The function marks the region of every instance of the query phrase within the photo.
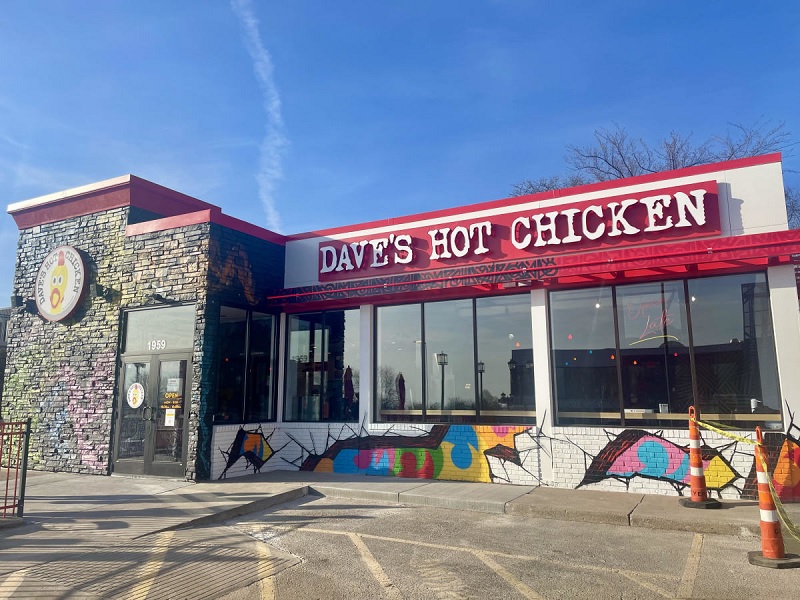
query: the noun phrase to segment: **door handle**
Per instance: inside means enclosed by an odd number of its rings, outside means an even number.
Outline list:
[[[154,420],[152,416],[148,417],[148,410],[152,411],[154,409],[150,406],[145,406],[143,410],[142,420],[146,421],[150,421]]]

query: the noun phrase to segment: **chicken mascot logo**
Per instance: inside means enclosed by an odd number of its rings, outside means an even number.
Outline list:
[[[82,297],[86,287],[86,267],[79,251],[70,246],[59,246],[51,251],[42,262],[35,281],[35,301],[39,314],[48,321],[59,321],[71,316],[75,310]]]
[[[53,271],[50,282],[50,291],[49,295],[52,314],[59,314],[63,307],[63,303],[68,281],[68,272],[65,263],[64,251],[58,252],[58,261]]]

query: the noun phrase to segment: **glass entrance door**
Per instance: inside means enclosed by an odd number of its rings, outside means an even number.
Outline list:
[[[114,471],[120,473],[181,477],[185,475],[186,457],[186,393],[189,388],[189,355],[155,355],[144,357],[127,357],[123,358],[121,384],[118,405]]]

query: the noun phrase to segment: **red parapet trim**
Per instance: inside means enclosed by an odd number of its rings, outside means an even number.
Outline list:
[[[128,206],[137,207],[164,217],[170,217],[204,210],[221,211],[218,207],[179,192],[132,175],[125,176],[71,189],[10,205],[9,211],[20,229],[61,221],[71,218]]]
[[[16,223],[19,230],[41,225],[65,220],[71,218],[127,206],[130,204],[130,188],[126,182],[125,184],[120,185],[67,198],[10,212]]]
[[[214,208],[128,225],[125,231],[126,237],[158,232],[193,225],[205,223],[212,223],[279,245],[284,245],[284,239],[281,235],[248,223],[221,213],[219,209],[215,207]]]
[[[280,234],[225,214],[219,213],[212,216],[212,222],[244,234],[276,244],[283,246],[286,242],[286,237]]]
[[[128,225],[126,226],[125,233],[126,237],[159,232],[175,228],[211,222],[214,212],[210,209],[158,219]]]
[[[515,205],[619,188],[711,173],[781,162],[781,152],[764,155],[701,165],[622,179],[618,179],[526,195],[495,200],[451,208],[361,223],[352,225],[298,233],[285,236],[287,241],[294,241],[354,232],[362,230],[405,225],[417,221],[453,217],[466,213],[510,207]]]

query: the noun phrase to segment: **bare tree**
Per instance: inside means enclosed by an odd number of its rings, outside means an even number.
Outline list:
[[[751,125],[730,124],[723,135],[716,135],[698,143],[693,140],[691,134],[686,135],[673,131],[666,137],[653,144],[630,135],[626,129],[615,123],[613,129],[599,128],[594,131],[595,143],[585,146],[568,145],[565,160],[572,172],[567,175],[546,177],[535,180],[524,180],[514,185],[511,193],[516,196],[591,183],[618,179],[781,151],[789,152],[799,143],[794,141],[784,122],[773,122],[762,118]],[[790,227],[800,226],[800,195],[794,188],[786,187],[786,202]]]

